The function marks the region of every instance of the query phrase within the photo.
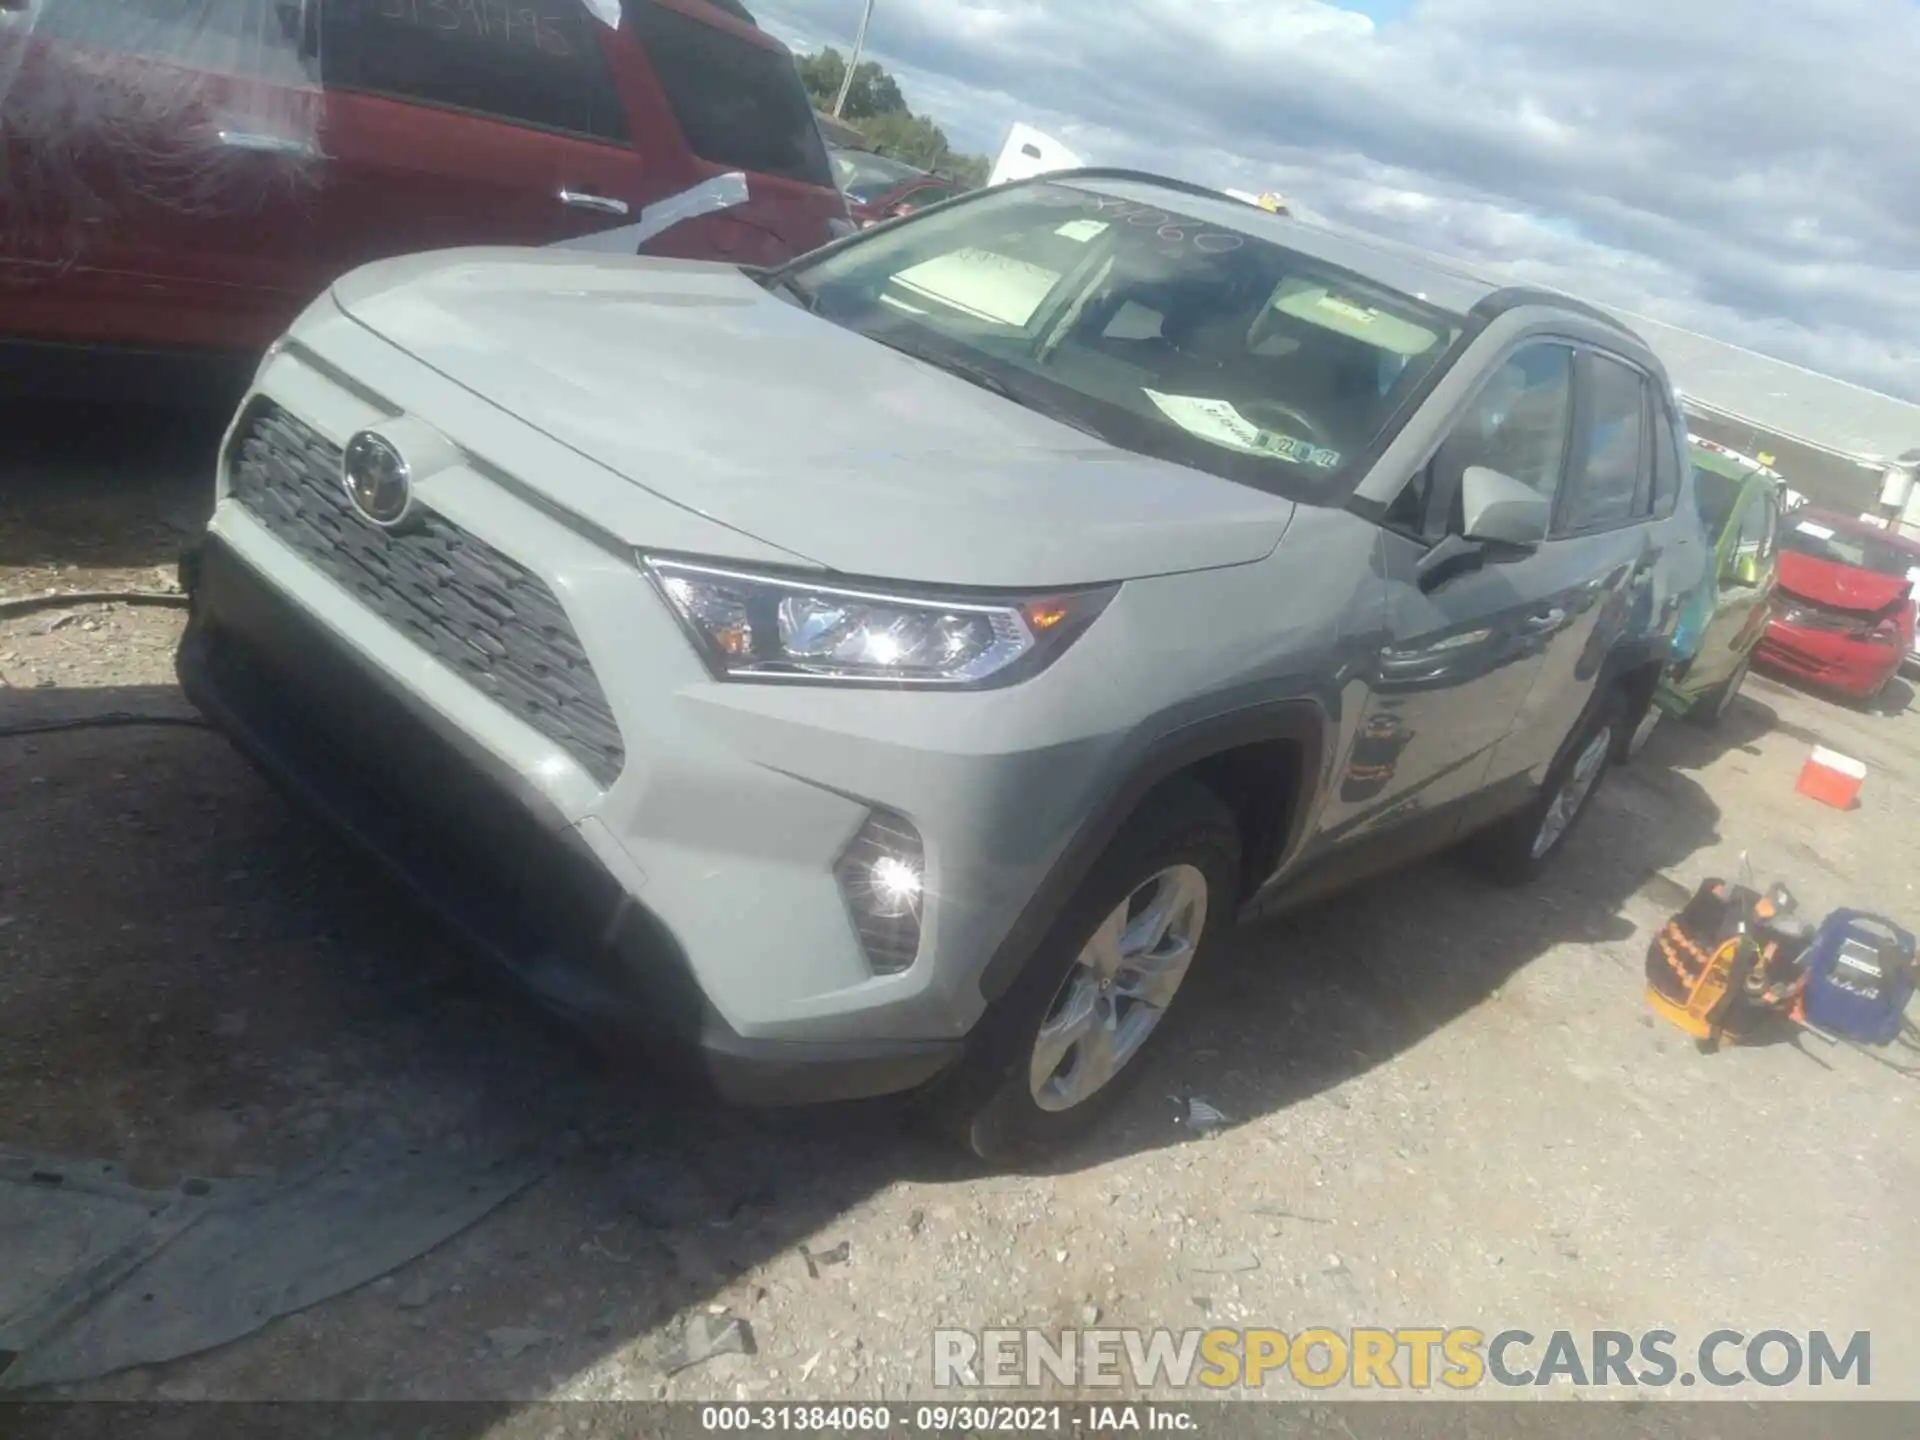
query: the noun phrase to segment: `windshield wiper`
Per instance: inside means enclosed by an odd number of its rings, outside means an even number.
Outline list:
[[[966,380],[1002,398],[1097,439],[1106,440],[1105,436],[1087,419],[1067,409],[1040,399],[1031,392],[1015,386],[993,370],[976,363],[930,351],[892,338],[866,332],[873,339],[910,357]]]

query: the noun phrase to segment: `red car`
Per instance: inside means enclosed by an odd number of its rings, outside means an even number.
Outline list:
[[[946,179],[898,161],[856,150],[835,149],[832,154],[832,167],[854,221],[863,229],[960,194],[960,188]]]
[[[1755,658],[1765,667],[1859,699],[1876,696],[1916,648],[1915,579],[1920,576],[1920,542],[1908,540],[1859,519],[1808,508],[1788,515],[1782,537],[1778,581],[1771,619]]]
[[[736,0],[543,0],[534,8],[460,0],[202,0],[69,0],[16,7],[0,3],[0,339],[31,366],[74,352],[260,352],[337,276],[365,262],[408,252],[477,244],[544,245],[640,222],[648,207],[736,171],[746,176],[746,201],[684,218],[645,244],[645,253],[756,264],[778,264],[853,229],[790,51],[759,28]]]

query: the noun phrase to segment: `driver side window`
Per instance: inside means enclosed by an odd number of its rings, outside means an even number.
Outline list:
[[[1488,466],[1524,483],[1550,501],[1556,495],[1565,461],[1572,404],[1572,351],[1561,345],[1537,344],[1519,349],[1504,363],[1462,423],[1478,453],[1466,463]]]
[[[1445,528],[1457,532],[1464,524],[1461,508],[1461,480],[1466,470],[1479,465],[1503,472],[1551,501],[1557,493],[1566,458],[1572,408],[1573,352],[1561,343],[1532,343],[1517,349],[1503,361],[1450,431],[1427,467],[1417,474],[1388,511],[1387,522],[1399,529],[1424,532],[1436,539],[1445,515]]]

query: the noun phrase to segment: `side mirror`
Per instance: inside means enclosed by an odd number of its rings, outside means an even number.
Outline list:
[[[1546,539],[1551,517],[1551,503],[1530,487],[1508,475],[1486,467],[1474,466],[1467,468],[1462,476],[1463,538],[1470,541],[1519,549],[1533,549]]]

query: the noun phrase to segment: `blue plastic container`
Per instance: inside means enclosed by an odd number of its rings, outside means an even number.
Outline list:
[[[1899,1034],[1907,1005],[1915,991],[1915,936],[1885,918],[1861,911],[1845,909],[1832,913],[1815,933],[1803,959],[1808,981],[1803,995],[1806,1021],[1820,1029],[1867,1044],[1888,1044]]]

